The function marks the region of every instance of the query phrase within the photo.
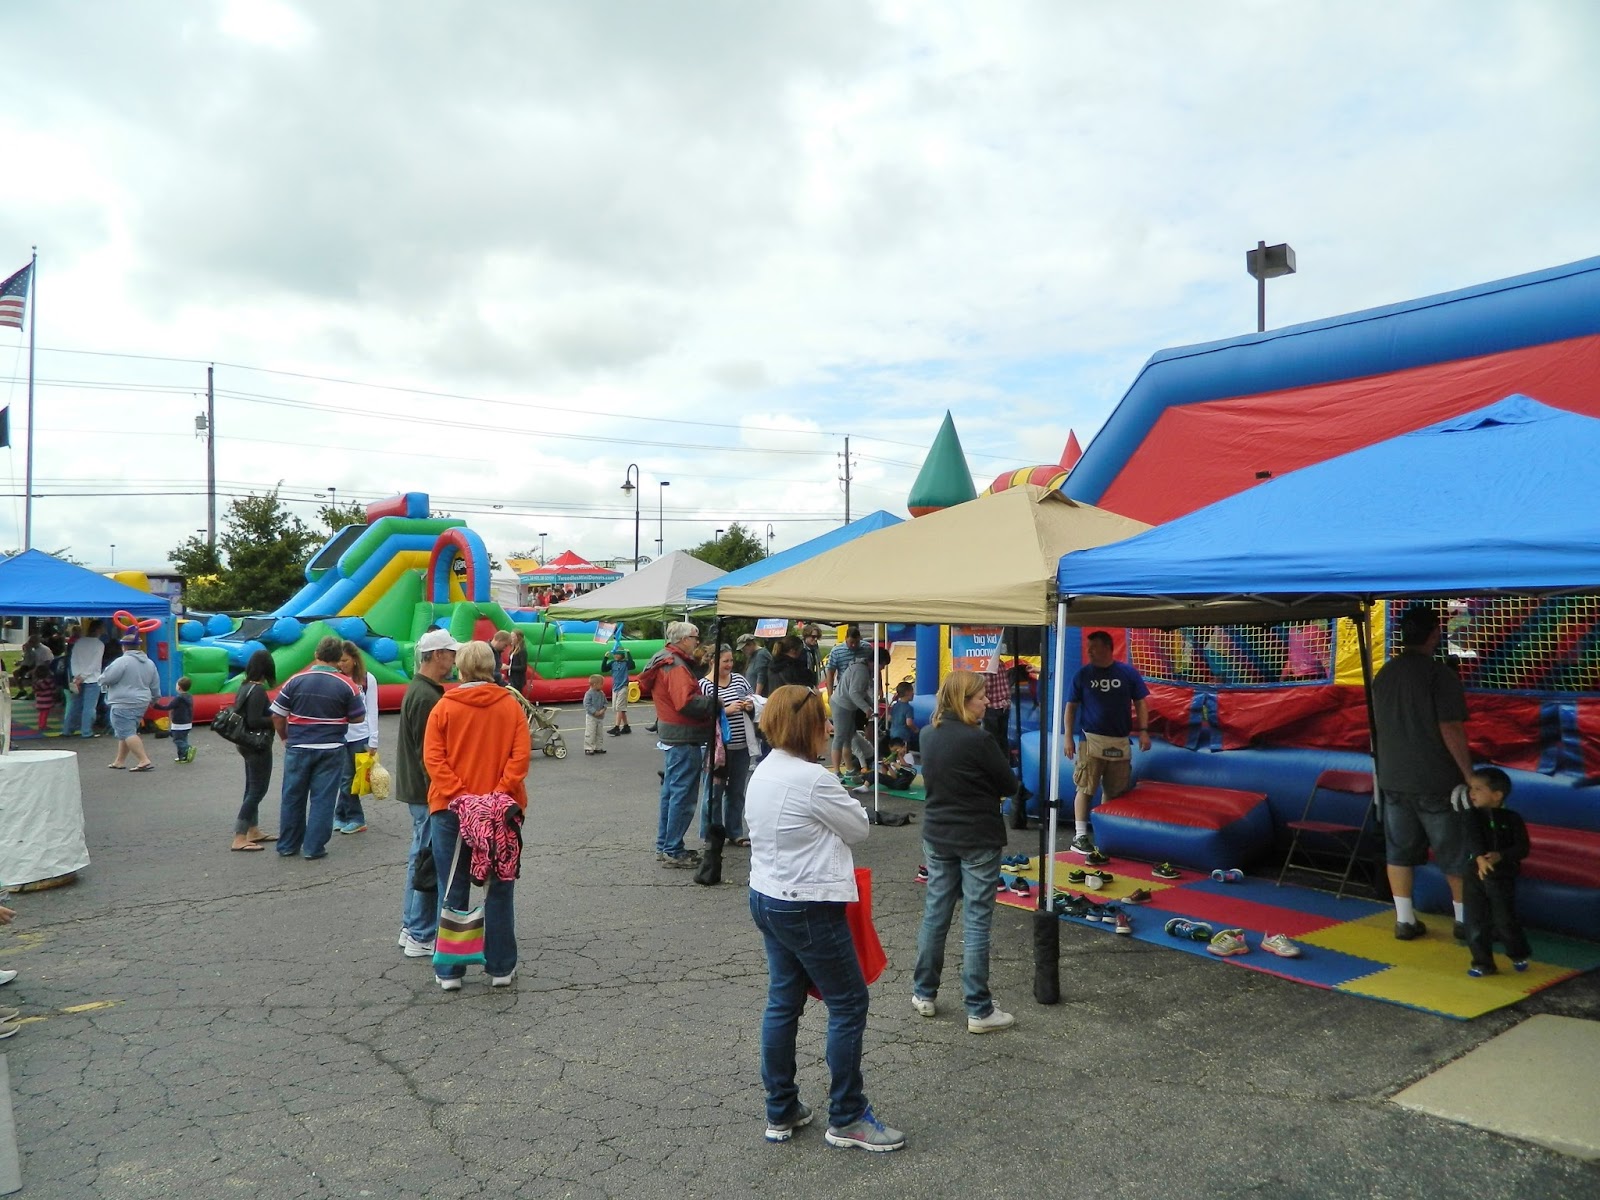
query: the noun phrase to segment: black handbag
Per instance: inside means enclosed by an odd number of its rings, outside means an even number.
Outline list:
[[[270,731],[248,729],[240,706],[248,693],[242,690],[233,706],[218,712],[213,718],[211,726],[213,732],[243,750],[258,753],[270,747],[273,735]],[[246,684],[247,688],[254,685]]]

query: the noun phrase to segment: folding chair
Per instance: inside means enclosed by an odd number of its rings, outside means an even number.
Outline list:
[[[1374,781],[1371,772],[1326,770],[1316,777],[1300,820],[1286,823],[1293,835],[1277,880],[1279,886],[1290,869],[1339,880],[1336,896],[1340,897],[1349,885],[1374,816]],[[1361,823],[1317,819],[1319,795],[1326,792],[1345,797],[1365,797]],[[1330,806],[1324,801],[1323,810]],[[1302,861],[1296,862],[1297,852]]]

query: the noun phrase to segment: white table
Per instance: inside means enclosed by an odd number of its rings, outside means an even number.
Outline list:
[[[0,884],[17,886],[70,874],[90,864],[84,836],[84,824],[76,754],[69,750],[17,751],[0,756]]]

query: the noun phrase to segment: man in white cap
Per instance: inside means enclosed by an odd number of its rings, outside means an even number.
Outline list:
[[[416,644],[416,668],[402,701],[394,778],[394,796],[408,805],[413,828],[403,898],[402,927],[398,944],[407,957],[426,957],[432,954],[437,931],[438,909],[436,892],[418,892],[414,886],[418,855],[431,852],[428,831],[428,795],[430,779],[422,758],[428,718],[444,693],[443,683],[453,669],[459,645],[446,630],[436,628],[426,631]]]

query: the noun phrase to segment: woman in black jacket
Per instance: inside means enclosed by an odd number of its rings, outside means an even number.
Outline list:
[[[815,690],[817,681],[815,672],[807,664],[802,643],[798,637],[788,636],[778,642],[769,670],[768,694],[785,685],[795,685]]]
[[[237,818],[231,851],[262,851],[262,842],[276,840],[276,834],[264,833],[258,828],[259,806],[270,784],[273,762],[273,738],[259,751],[238,747],[245,765],[245,782],[243,802]],[[267,691],[275,685],[275,664],[270,653],[263,648],[251,654],[235,705],[243,716],[246,730],[271,732],[274,728],[269,711],[271,701]]]
[[[921,766],[927,790],[923,835],[928,878],[913,981],[912,1005],[923,1017],[933,1017],[944,964],[945,943],[957,899],[963,899],[964,947],[962,978],[969,1033],[982,1034],[1010,1027],[1016,1019],[995,1006],[988,984],[990,934],[1002,854],[1007,838],[1000,802],[1017,791],[1018,783],[996,741],[981,727],[987,701],[983,677],[968,671],[953,671],[939,689],[931,725],[921,736]]]

